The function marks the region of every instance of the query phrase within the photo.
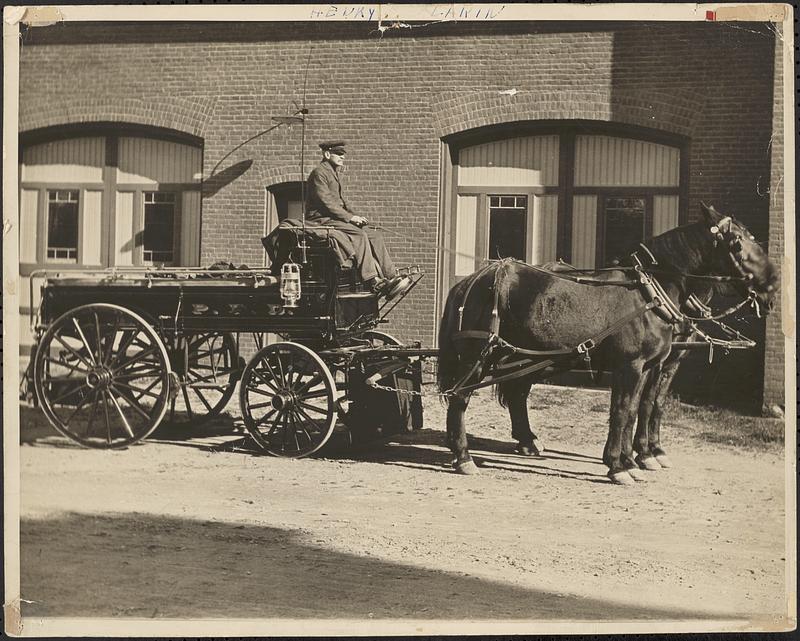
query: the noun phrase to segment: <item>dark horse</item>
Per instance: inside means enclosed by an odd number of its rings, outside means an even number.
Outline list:
[[[458,473],[470,474],[478,471],[468,451],[464,417],[471,393],[471,387],[487,376],[512,346],[526,350],[568,352],[594,338],[613,377],[609,429],[603,456],[613,482],[632,485],[640,467],[651,467],[653,457],[665,455],[648,433],[664,367],[681,316],[677,311],[708,277],[726,280],[755,306],[770,309],[777,290],[777,272],[762,248],[741,223],[702,204],[702,220],[669,231],[643,243],[658,268],[642,267],[649,277],[628,268],[603,270],[571,278],[517,261],[501,261],[492,268],[483,269],[456,284],[449,293],[439,330],[439,388],[447,396],[447,436]],[[532,383],[543,376],[538,372],[498,383],[498,400],[509,408],[513,435],[522,454],[535,453],[535,435],[531,432],[525,403]],[[571,356],[556,357],[551,360],[565,368],[575,364],[575,351]],[[500,338],[500,349],[487,349],[487,330]],[[635,444],[638,464],[634,457],[634,427],[638,420],[640,428]],[[650,279],[651,285],[639,284],[634,277]]]

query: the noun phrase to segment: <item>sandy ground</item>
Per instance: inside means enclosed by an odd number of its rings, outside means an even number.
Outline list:
[[[360,451],[332,449],[320,457],[298,460],[275,459],[242,449],[240,434],[189,438],[155,434],[147,443],[122,451],[88,451],[47,433],[38,411],[23,407],[21,534],[21,587],[24,617],[266,618],[359,619],[500,619],[536,621],[645,620],[736,620],[763,628],[780,627],[785,614],[784,453],[778,448],[743,450],[704,442],[694,435],[706,426],[666,427],[665,443],[676,467],[647,474],[647,480],[630,488],[611,485],[600,457],[606,429],[608,392],[539,386],[529,396],[533,426],[548,448],[543,457],[524,458],[513,453],[507,414],[485,392],[471,404],[468,416],[472,450],[482,474],[468,478],[453,473],[444,443],[444,411],[436,399],[426,400],[424,429]],[[237,423],[225,417],[218,422],[222,432]]]

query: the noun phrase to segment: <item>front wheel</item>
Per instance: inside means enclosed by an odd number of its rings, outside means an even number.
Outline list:
[[[245,368],[240,383],[240,404],[245,426],[259,447],[273,455],[290,458],[301,458],[318,451],[328,440],[333,432],[337,417],[336,404],[336,385],[329,369],[323,360],[310,349],[298,343],[284,342],[266,346],[255,355]]]

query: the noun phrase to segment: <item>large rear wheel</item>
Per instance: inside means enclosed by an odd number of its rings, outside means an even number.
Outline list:
[[[34,369],[34,384],[39,402],[50,423],[61,433],[84,446],[104,449],[121,448],[145,438],[155,429],[163,417],[169,402],[171,374],[166,350],[157,333],[141,316],[120,306],[109,304],[89,304],[69,311],[56,320],[45,333],[37,348]]]
[[[255,355],[245,368],[240,385],[240,406],[245,425],[259,447],[276,456],[295,458],[307,456],[317,451],[328,441],[336,422],[336,385],[329,369],[323,360],[310,349],[298,343],[284,342],[266,346]]]

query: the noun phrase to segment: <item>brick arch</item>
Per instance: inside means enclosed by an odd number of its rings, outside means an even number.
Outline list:
[[[491,91],[443,94],[433,106],[433,125],[440,138],[456,133],[487,126],[505,124],[518,121],[583,120],[633,125],[690,137],[695,128],[695,120],[703,110],[704,101],[691,94],[651,92],[645,96],[622,91],[589,91],[566,89],[553,91],[523,91],[512,95]]]
[[[298,168],[274,167],[271,167],[260,170],[259,174],[259,180],[266,188],[284,183],[297,183],[301,182]],[[313,165],[306,168],[307,173],[313,166]]]
[[[209,122],[214,110],[217,98],[187,98],[173,97],[111,99],[78,97],[60,94],[45,104],[29,105],[21,113],[19,126],[20,132],[24,132],[58,126],[88,124],[99,122],[122,122],[146,126],[159,127],[189,134],[201,138],[206,138]]]

